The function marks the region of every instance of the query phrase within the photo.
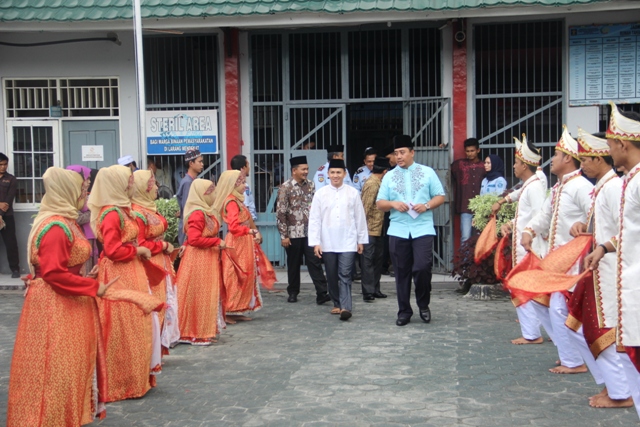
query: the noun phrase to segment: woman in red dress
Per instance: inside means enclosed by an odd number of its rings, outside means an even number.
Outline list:
[[[31,275],[17,331],[10,374],[7,425],[12,427],[21,426],[77,426],[91,423],[99,410],[95,383],[100,330],[97,306],[94,297],[103,295],[107,287],[93,278],[80,276],[80,270],[91,255],[92,247],[76,222],[78,212],[85,203],[87,186],[79,173],[52,167],[43,174],[45,193],[28,239],[28,247]]]
[[[155,178],[152,172],[148,170],[136,170],[134,174],[134,193],[132,199],[132,209],[138,225],[138,245],[148,248],[151,252],[151,262],[164,272],[164,278],[157,284],[150,287],[154,296],[166,303],[165,309],[158,313],[163,352],[167,353],[169,348],[177,344],[180,337],[179,327],[177,317],[177,300],[175,284],[175,274],[170,255],[174,249],[172,244],[163,240],[164,234],[168,226],[167,220],[157,212],[155,202],[158,191]]]
[[[179,268],[177,277],[180,332],[181,334],[180,342],[195,345],[210,345],[216,341],[216,337],[225,326],[224,316],[221,299],[221,272],[220,251],[225,248],[225,242],[218,237],[220,225],[219,215],[213,209],[213,193],[215,186],[210,180],[196,179],[191,185],[184,211],[184,219],[186,239],[186,247]]]
[[[149,286],[142,260],[151,258],[151,251],[143,246],[137,246],[138,227],[131,209],[130,197],[133,193],[134,178],[130,169],[119,164],[100,170],[94,183],[88,205],[91,211],[91,225],[98,239],[103,245],[104,249],[99,262],[99,280],[103,282],[114,277],[121,278],[112,287],[117,290],[132,290],[149,293]],[[110,402],[132,398],[142,397],[155,383],[154,371],[160,368],[160,349],[159,328],[155,341],[153,337],[153,316],[146,315],[134,305],[100,299],[98,305],[106,352],[107,391],[105,401]]]

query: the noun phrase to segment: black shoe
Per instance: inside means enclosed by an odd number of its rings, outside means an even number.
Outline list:
[[[374,295],[370,294],[364,294],[363,296],[363,300],[366,302],[371,302],[375,301],[375,299]]]
[[[361,279],[361,274],[356,274],[355,276],[354,274],[353,281],[360,281]]]
[[[397,319],[396,324],[398,326],[404,326],[409,323],[410,323],[410,318],[408,317],[401,317]]]
[[[293,294],[291,294],[290,296],[289,294],[288,301],[290,303],[296,303],[297,301],[297,295]]]
[[[389,274],[390,277],[395,277],[395,273],[392,271],[390,271]]]
[[[318,296],[316,299],[316,303],[317,305],[321,305],[327,302],[331,301],[331,297],[327,294],[323,295],[325,296]]]
[[[382,293],[383,292],[375,292],[373,295],[373,297],[378,298],[387,298],[387,295]]]
[[[352,313],[351,312],[346,310],[342,310],[340,314],[340,319],[341,321],[345,321],[352,317]]]
[[[429,308],[427,307],[426,309],[422,310],[420,310],[420,316],[422,320],[426,323],[430,323],[431,319],[431,313]]]
[[[11,277],[14,278],[20,278],[20,272],[18,271],[13,271]]]

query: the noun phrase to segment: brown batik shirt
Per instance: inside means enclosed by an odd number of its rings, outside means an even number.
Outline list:
[[[309,212],[315,189],[313,182],[305,179],[300,185],[295,179],[291,178],[279,186],[276,212],[277,224],[278,230],[282,239],[289,238],[302,238],[307,237]]]
[[[367,179],[362,189],[361,196],[363,206],[365,211],[368,233],[371,236],[381,236],[382,232],[384,217],[384,212],[378,209],[376,203],[377,197],[381,184],[381,179],[372,173]]]

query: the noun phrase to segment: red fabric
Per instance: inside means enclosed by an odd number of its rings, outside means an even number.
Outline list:
[[[133,260],[137,255],[136,247],[130,243],[122,243],[122,234],[120,217],[116,211],[110,211],[105,217],[101,225],[101,231],[103,238],[103,254],[112,261],[117,262],[125,262]],[[127,210],[120,208],[124,211]]]
[[[139,245],[147,248],[151,250],[152,255],[157,255],[163,251],[163,247],[164,241],[160,240],[156,241],[154,240],[150,240],[146,238],[146,225],[144,221],[140,217],[136,216],[136,220],[138,227],[138,236],[137,240]]]
[[[561,273],[566,273],[574,266],[577,261],[587,255],[591,249],[593,244],[593,237],[590,235],[581,235],[571,240],[570,242],[555,249],[548,254],[540,263],[540,268],[546,271]]]
[[[202,235],[205,228],[205,214],[201,211],[195,211],[188,217],[187,239],[187,243],[191,246],[199,248],[207,248],[221,244],[221,238],[203,237]]]
[[[492,254],[493,251],[498,244],[497,231],[497,222],[495,216],[491,216],[491,217],[478,239],[474,252],[474,262],[478,265]]]
[[[258,274],[258,278],[262,286],[268,289],[273,289],[274,284],[277,280],[275,271],[272,266],[266,255],[262,250],[259,244],[256,243],[255,246],[257,269]]]
[[[225,78],[225,109],[226,123],[225,130],[226,152],[227,158],[230,159],[237,154],[241,154],[242,148],[240,121],[240,80],[239,73],[240,69],[239,60],[239,30],[235,28],[229,28],[224,32],[225,44],[224,66]]]
[[[502,237],[499,242],[496,248],[494,259],[494,272],[498,281],[504,281],[511,271],[513,267],[513,262],[510,256],[506,252],[509,247],[511,243],[512,236],[511,232]]]
[[[147,278],[151,287],[155,287],[163,282],[167,274],[165,270],[159,266],[155,264],[150,260],[142,260],[143,264]]]
[[[38,252],[40,254],[39,259],[39,275],[46,282],[59,294],[69,296],[96,296],[99,286],[98,281],[93,279],[80,276],[69,271],[67,266],[71,253],[71,248],[72,244],[62,228],[54,225],[45,234],[42,238]]]
[[[640,371],[640,347],[631,347],[625,346],[625,351],[634,365],[638,371],[639,373]]]
[[[226,215],[225,222],[227,223],[228,229],[230,233],[237,237],[246,235],[250,233],[250,228],[242,224],[239,220],[239,216],[240,210],[239,205],[234,201],[230,201],[226,206]]]

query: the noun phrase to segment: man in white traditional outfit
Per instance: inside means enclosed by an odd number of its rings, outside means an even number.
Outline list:
[[[514,137],[516,148],[514,166],[514,173],[517,178],[523,181],[523,185],[518,191],[518,204],[515,217],[511,223],[504,224],[501,229],[501,235],[512,234],[512,263],[514,267],[523,260],[527,252],[519,243],[524,229],[529,222],[541,209],[546,198],[546,180],[542,181],[536,172],[542,158],[537,148],[527,140],[526,135],[522,133],[522,141]],[[549,336],[553,339],[553,333],[548,310],[549,296],[541,296],[523,304],[516,298],[512,299],[519,320],[522,336],[511,341],[514,344],[540,344],[544,342],[540,329],[541,322]],[[546,253],[546,243],[540,234],[533,239],[532,248],[536,255],[543,257]],[[499,206],[494,206],[494,214],[498,212],[503,204],[512,202],[510,194],[495,203]],[[536,311],[536,306],[539,306],[540,317]]]
[[[339,159],[344,160],[344,144],[335,144],[337,145],[332,145],[327,148],[327,162],[316,171],[313,181],[316,191],[325,186],[328,186],[330,182],[329,175],[329,162],[333,159]],[[351,179],[347,168],[346,170],[346,175],[344,178],[344,183],[350,186],[354,186]]]
[[[617,294],[615,280],[616,256],[611,252],[600,261],[591,278],[586,278],[578,285],[569,302],[570,313],[567,322],[568,328],[577,331],[582,325],[584,336],[603,378],[605,386],[601,393],[591,397],[589,402],[592,407],[628,407],[633,405],[626,379],[615,345],[617,318]],[[578,222],[572,226],[571,234],[575,237],[583,233],[591,233],[594,238],[594,247],[604,244],[617,235],[620,211],[620,198],[622,190],[622,181],[614,171],[607,140],[600,137],[605,135],[592,135],[579,128],[578,133],[579,152],[583,174],[592,179],[597,180],[586,222]]]
[[[572,238],[570,231],[573,224],[586,221],[587,213],[591,205],[591,192],[594,186],[580,173],[580,163],[578,159],[578,143],[569,133],[565,125],[563,127],[563,133],[556,147],[551,166],[551,173],[557,176],[558,181],[552,189],[551,195],[545,201],[540,212],[529,222],[522,233],[521,244],[528,251],[532,250],[533,238],[548,232],[548,251],[553,250],[569,242]],[[587,372],[583,357],[590,352],[585,343],[581,348],[577,348],[576,343],[570,336],[571,330],[565,326],[568,314],[567,302],[564,293],[555,292],[550,295],[549,312],[553,334],[553,340],[558,350],[561,365],[549,370],[553,373],[564,374],[582,373]],[[567,274],[578,274],[580,265],[577,263]],[[596,383],[603,384],[602,378],[597,378]],[[597,373],[592,371],[595,378]]]
[[[618,353],[627,378],[627,382],[637,411],[640,417],[640,375],[638,371],[640,364],[640,282],[638,278],[640,274],[640,207],[640,175],[640,115],[632,112],[621,113],[615,105],[610,102],[612,113],[606,136],[612,158],[616,167],[621,167],[627,172],[623,179],[619,226],[618,234],[608,242],[598,245],[584,261],[585,267],[592,269],[597,268],[601,259],[609,252],[617,252],[616,264],[617,312],[618,321],[617,328],[617,345],[625,347],[625,353]]]
[[[317,257],[324,259],[329,294],[334,304],[333,314],[340,314],[340,320],[348,320],[352,315],[352,298],[351,294],[352,270],[356,254],[362,254],[364,244],[368,244],[368,231],[365,213],[360,196],[357,190],[344,182],[347,174],[343,159],[334,159],[329,162],[328,170],[331,184],[316,191],[312,201],[309,215],[308,238],[308,245],[314,247],[314,252]]]

